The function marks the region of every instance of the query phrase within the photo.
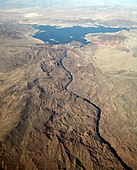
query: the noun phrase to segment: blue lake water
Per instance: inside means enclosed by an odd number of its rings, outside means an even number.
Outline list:
[[[111,33],[118,32],[122,30],[130,30],[126,28],[115,28],[99,26],[97,27],[84,27],[78,26],[70,27],[60,28],[53,26],[48,26],[50,25],[45,26],[41,25],[33,25],[33,28],[38,29],[41,31],[37,33],[32,37],[39,39],[43,41],[47,44],[52,44],[50,45],[57,44],[64,44],[69,43],[73,41],[77,41],[83,43],[85,45],[89,43],[84,37],[88,34],[91,33]]]

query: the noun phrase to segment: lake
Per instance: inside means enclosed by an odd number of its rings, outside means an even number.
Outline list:
[[[43,41],[47,44],[55,45],[56,44],[64,44],[69,43],[73,41],[77,41],[83,43],[85,45],[89,43],[84,37],[88,34],[91,33],[111,33],[118,32],[122,30],[130,30],[126,28],[115,28],[99,26],[97,27],[87,27],[75,26],[71,27],[59,28],[55,26],[51,26],[47,25],[48,26],[40,25],[33,25],[33,29],[38,29],[40,31],[33,36],[33,37],[39,39]]]

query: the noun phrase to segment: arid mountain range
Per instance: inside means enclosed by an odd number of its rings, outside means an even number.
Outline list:
[[[0,21],[0,123],[0,168],[3,170],[101,170],[114,170],[137,169],[137,67],[137,33],[136,6],[128,8],[123,6],[123,10],[119,11],[120,7],[115,7],[108,21],[108,13],[113,10],[109,6],[105,12],[104,7],[100,8],[95,7],[87,9],[82,16],[82,8],[77,8],[67,18],[68,10],[58,8],[51,14],[52,8],[45,16],[44,10],[37,11],[38,15],[31,9],[20,9],[16,11],[0,11],[1,16]],[[62,27],[78,25],[84,26],[88,25],[92,26],[99,24],[106,26],[131,27],[130,31],[125,30],[115,33],[99,33],[86,35],[86,39],[92,43],[84,45],[79,42],[72,42],[67,44],[53,45],[48,45],[39,40],[32,37],[37,31],[29,25],[23,24],[42,24],[47,21],[48,25],[56,25]],[[116,14],[122,17],[118,21]],[[132,19],[127,15],[132,13]],[[88,15],[94,13],[94,16]],[[104,13],[104,19],[101,14]],[[51,19],[47,20],[51,16]]]

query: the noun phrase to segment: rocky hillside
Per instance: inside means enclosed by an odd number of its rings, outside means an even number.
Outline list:
[[[82,169],[86,170],[93,169],[128,169],[128,167],[117,154],[110,144],[101,137],[99,133],[99,129],[100,109],[88,100],[79,96],[79,94],[75,94],[67,89],[68,85],[73,81],[73,75],[67,70],[63,64],[63,59],[67,57],[68,50],[71,48],[71,45],[67,46],[60,46],[48,47],[45,45],[37,45],[35,46],[24,47],[25,51],[26,51],[24,55],[30,59],[24,60],[24,64],[13,70],[8,71],[1,75],[0,101],[1,109],[1,120],[0,127],[2,130],[0,134],[1,139],[0,150],[1,148],[0,157],[0,165],[2,169],[14,170],[17,169],[40,170],[53,169]],[[14,51],[17,50],[18,47],[14,47]],[[16,52],[13,53],[14,56]]]

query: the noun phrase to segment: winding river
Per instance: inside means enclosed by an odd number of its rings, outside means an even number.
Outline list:
[[[102,113],[100,108],[93,103],[89,100],[80,96],[81,95],[76,94],[72,92],[70,92],[76,96],[81,98],[86,102],[95,107],[98,111],[96,125],[96,134],[98,137],[100,141],[101,142],[107,145],[113,154],[125,169],[130,170],[131,170],[133,169],[129,167],[122,159],[118,154],[111,144],[101,136],[99,126],[100,125],[101,113]],[[73,80],[73,76],[69,70],[65,67],[63,63],[63,59],[61,60],[60,58],[60,65],[65,71],[69,76],[66,84],[64,88],[68,91],[69,91],[68,88],[68,87]],[[65,56],[66,58],[67,56],[67,51]]]

